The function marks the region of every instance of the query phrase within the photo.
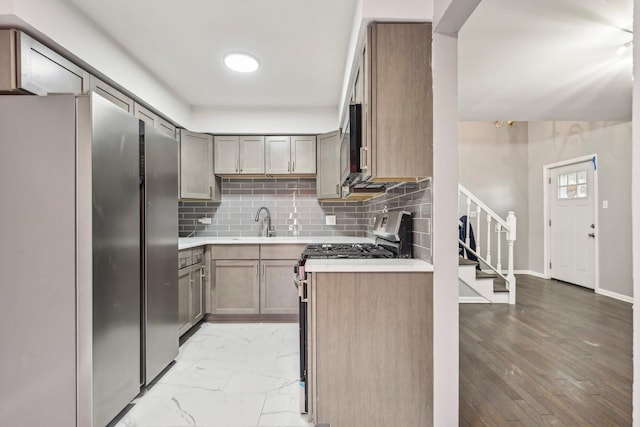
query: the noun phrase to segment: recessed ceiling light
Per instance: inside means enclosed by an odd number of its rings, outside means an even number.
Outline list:
[[[245,73],[254,72],[259,69],[259,64],[258,60],[254,57],[250,55],[242,53],[232,53],[225,55],[224,60],[225,65],[232,70],[239,72]]]

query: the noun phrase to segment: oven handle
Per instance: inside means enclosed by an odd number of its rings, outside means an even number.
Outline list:
[[[298,294],[300,298],[300,302],[304,303],[308,302],[308,297],[306,297],[307,293],[307,289],[308,281],[306,280],[299,280]]]

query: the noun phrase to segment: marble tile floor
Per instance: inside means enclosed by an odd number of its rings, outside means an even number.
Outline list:
[[[312,426],[299,411],[299,368],[298,323],[256,323],[236,324],[205,323],[181,346],[175,365],[152,387],[136,401],[134,406],[115,427],[245,427],[270,426],[285,427]]]

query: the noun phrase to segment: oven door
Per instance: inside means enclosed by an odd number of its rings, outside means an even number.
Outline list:
[[[308,413],[307,371],[307,353],[308,349],[307,340],[307,294],[306,277],[300,277],[305,275],[303,265],[298,265],[295,272],[294,284],[298,290],[299,298],[299,336],[300,378],[299,382],[300,398],[300,412],[304,414]]]

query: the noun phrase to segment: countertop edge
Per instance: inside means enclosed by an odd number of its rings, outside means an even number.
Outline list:
[[[341,259],[339,260],[313,259],[306,262],[305,267],[305,271],[310,273],[331,272],[433,272],[434,268],[432,264],[420,259]]]

